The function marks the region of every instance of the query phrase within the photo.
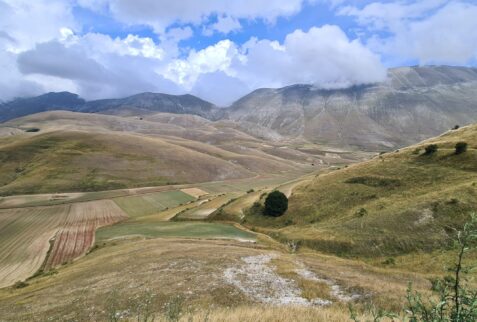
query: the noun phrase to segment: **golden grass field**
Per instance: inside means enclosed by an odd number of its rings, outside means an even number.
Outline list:
[[[269,142],[216,122],[209,121],[188,115],[174,115],[174,119],[153,115],[145,119],[61,111],[54,111],[27,116],[2,124],[0,128],[20,130],[8,135],[0,135],[0,195],[8,195],[99,191],[139,187],[205,182],[254,177],[258,175],[273,174],[295,171],[310,172],[324,164],[323,157],[301,151],[300,147],[311,144],[305,141],[291,141]],[[332,162],[336,164],[346,164],[366,157],[366,153],[348,152]],[[39,128],[39,132],[31,133],[23,132],[29,128]],[[328,148],[311,145],[318,149]]]

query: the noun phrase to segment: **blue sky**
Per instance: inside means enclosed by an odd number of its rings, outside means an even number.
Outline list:
[[[308,83],[323,88],[341,88],[355,85],[386,81],[386,68],[413,65],[441,64],[477,66],[477,0],[365,1],[325,0],[180,0],[0,0],[0,99],[7,100],[17,96],[33,95],[48,91],[70,90],[88,99],[124,96],[144,91],[166,92],[175,94],[192,93],[224,106],[250,91],[260,87],[279,87],[299,83]]]

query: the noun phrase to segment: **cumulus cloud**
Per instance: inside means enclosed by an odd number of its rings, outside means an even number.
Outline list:
[[[226,15],[222,16],[219,16],[216,23],[211,24],[208,26],[204,28],[204,34],[209,36],[213,34],[215,32],[226,34],[240,30],[242,26],[239,20],[236,18],[229,16],[224,16]]]
[[[285,41],[281,44],[275,41],[265,40],[253,40],[244,45],[245,55],[234,66],[238,76],[255,87],[272,86],[283,86],[298,83],[305,83],[314,84],[322,88],[342,88],[358,84],[379,82],[385,79],[386,71],[380,62],[379,56],[374,54],[356,39],[351,41],[338,26],[326,25],[320,28],[314,27],[307,31],[297,30],[286,36]]]
[[[340,14],[356,17],[357,21],[365,28],[372,28],[378,31],[386,31],[390,36],[376,34],[369,39],[369,44],[375,51],[391,57],[393,61],[400,62],[417,59],[420,64],[466,64],[477,57],[477,9],[477,5],[464,1],[426,0],[414,3],[383,3],[377,2],[369,4],[360,9],[356,7],[344,7],[339,10]]]
[[[79,94],[87,98],[95,98],[111,96],[122,96],[143,91],[156,91],[172,93],[192,92],[221,105],[229,104],[240,96],[258,87],[278,87],[298,83],[309,83],[324,88],[342,88],[358,84],[378,82],[384,79],[386,73],[378,57],[361,44],[359,40],[350,40],[338,26],[324,26],[320,28],[314,27],[307,31],[297,30],[287,35],[283,43],[264,39],[260,40],[253,38],[244,44],[239,45],[227,39],[218,42],[199,51],[191,50],[185,58],[171,58],[164,54],[164,50],[149,38],[130,35],[124,38],[112,38],[106,35],[93,33],[77,36],[71,30],[63,29],[61,39],[39,44],[34,48],[19,54],[17,62],[20,71],[32,79],[51,83],[51,77],[74,82]]]
[[[84,97],[89,99],[128,95],[143,91],[162,91],[176,94],[184,92],[177,85],[161,76],[155,70],[160,64],[161,53],[158,49],[152,48],[147,38],[128,36],[124,39],[113,39],[108,36],[99,34],[88,34],[82,37],[67,38],[64,42],[52,41],[40,44],[31,50],[19,54],[17,60],[19,70],[24,74],[38,81],[51,82],[52,77],[62,81],[72,81],[75,85],[77,92]]]
[[[281,16],[289,16],[295,14],[301,10],[304,0],[277,0],[273,1],[263,0],[250,0],[234,1],[212,0],[183,0],[179,1],[175,0],[107,0],[108,7],[116,18],[124,23],[133,24],[145,24],[153,27],[156,32],[163,33],[167,27],[175,23],[186,23],[199,24],[209,19],[209,17],[215,15],[229,17],[229,19],[237,19],[241,18],[254,19],[263,19],[269,22],[273,22],[277,18]],[[93,2],[83,0],[83,5],[87,5],[91,8],[98,8]],[[223,22],[218,24],[221,25],[228,22]]]

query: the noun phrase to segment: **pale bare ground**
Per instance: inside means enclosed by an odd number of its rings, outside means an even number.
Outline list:
[[[313,301],[317,295],[334,291],[325,285],[321,291],[316,289],[322,286],[314,280],[325,278],[337,285],[344,294],[358,294],[365,299],[374,298],[397,306],[404,297],[408,280],[413,280],[417,289],[429,286],[424,277],[393,271],[380,270],[359,262],[306,253],[290,254],[258,244],[244,243],[230,240],[157,239],[119,241],[108,244],[81,258],[73,264],[60,267],[57,275],[34,278],[26,288],[15,290],[0,290],[0,308],[6,321],[31,321],[40,319],[64,320],[77,311],[99,314],[94,320],[103,321],[101,314],[107,307],[107,299],[115,289],[119,303],[125,304],[117,310],[126,312],[128,298],[136,298],[146,289],[156,294],[154,308],[160,321],[165,303],[179,296],[183,301],[185,318],[191,317],[198,319],[207,312],[206,308],[210,308],[211,321],[291,321],[346,321],[349,316],[345,302],[332,294],[329,301]],[[303,283],[299,274],[289,275],[284,270],[305,269],[308,283]],[[34,318],[28,318],[29,311]],[[257,269],[250,269],[250,264]]]
[[[208,194],[208,192],[206,192],[199,188],[195,188],[195,187],[193,188],[189,188],[181,189],[181,191],[191,196],[196,198],[200,198],[200,197]]]
[[[49,241],[56,233],[58,228],[62,223],[67,215],[69,210],[69,206],[55,206],[53,207],[40,207],[32,209],[22,209],[0,210],[0,287],[5,287],[18,281],[23,280],[34,274],[41,267],[49,248]]]

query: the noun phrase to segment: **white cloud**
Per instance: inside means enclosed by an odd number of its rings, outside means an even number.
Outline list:
[[[324,26],[320,28],[312,28],[307,32],[297,30],[287,36],[282,44],[276,41],[252,39],[240,47],[229,40],[223,40],[198,52],[192,51],[186,59],[177,59],[168,65],[166,77],[196,93],[200,93],[206,97],[222,104],[228,103],[237,98],[239,93],[244,94],[246,89],[251,90],[260,87],[279,87],[299,83],[314,84],[321,88],[343,88],[355,85],[378,82],[384,80],[386,76],[386,69],[381,65],[379,57],[366,48],[357,40],[349,40],[345,33],[337,26]],[[206,90],[207,87],[213,88],[221,90]],[[211,84],[218,81],[219,85]]]
[[[193,49],[185,60],[177,59],[171,62],[167,68],[165,75],[168,79],[172,80],[188,89],[192,88],[200,74],[211,73],[218,71],[226,72],[228,70],[233,58],[238,54],[238,51],[235,44],[229,40],[223,40],[198,52]]]
[[[305,0],[249,0],[235,1],[213,0],[183,0],[179,1],[175,0],[103,0],[103,4],[98,6],[89,0],[82,0],[80,3],[92,9],[104,8],[106,3],[109,8],[116,19],[128,24],[145,24],[153,27],[156,32],[160,34],[164,32],[167,27],[175,23],[188,24],[186,23],[199,24],[206,22],[211,16],[216,15],[220,17],[229,17],[226,19],[262,19],[269,22],[274,22],[279,16],[290,16],[299,12]]]
[[[118,38],[113,39],[108,36],[100,34],[87,34],[83,36],[77,36],[69,34],[62,42],[57,40],[39,44],[34,49],[20,53],[17,60],[19,70],[29,79],[39,82],[50,89],[54,78],[58,82],[67,84],[69,88],[75,87],[79,94],[88,99],[123,96],[144,91],[160,91],[176,94],[184,92],[179,87],[156,72],[157,68],[166,64],[162,59],[162,49],[153,44],[151,39],[130,35],[122,39]]]
[[[376,82],[384,79],[385,71],[378,57],[361,44],[358,40],[350,40],[338,26],[324,26],[320,28],[315,27],[306,32],[297,30],[287,35],[283,43],[264,39],[258,40],[253,38],[242,46],[226,39],[199,51],[191,50],[185,58],[167,55],[168,50],[157,44],[151,38],[129,35],[124,38],[113,38],[103,34],[93,33],[77,36],[72,29],[62,28],[59,39],[38,44],[32,49],[20,53],[17,60],[19,69],[28,80],[38,82],[47,88],[58,89],[53,85],[55,79],[66,84],[66,88],[76,88],[79,94],[88,99],[126,95],[144,91],[175,93],[193,92],[222,105],[230,103],[241,95],[258,87],[278,87],[298,83],[311,83],[323,88],[341,88],[359,84]],[[168,36],[172,43],[189,35],[187,30],[177,29]]]
[[[217,22],[208,26],[204,28],[204,34],[209,36],[213,34],[215,32],[226,34],[233,32],[239,31],[242,27],[240,21],[236,18],[229,16],[227,16],[223,15],[225,16],[220,16],[217,18]]]
[[[272,87],[283,86],[298,83],[305,83],[314,84],[323,88],[341,88],[359,84],[377,82],[384,79],[386,72],[380,62],[379,57],[371,52],[357,40],[349,40],[345,33],[338,27],[326,25],[320,28],[313,27],[307,32],[297,30],[286,37],[283,44],[274,41],[264,40],[252,40],[244,46],[246,58],[236,62],[233,67],[241,79],[253,87]]]
[[[384,3],[376,2],[368,5],[361,9],[349,6],[340,9],[340,14],[354,16],[361,25],[368,30],[375,30],[376,34],[370,38],[368,44],[375,51],[387,56],[395,65],[411,60],[418,60],[420,64],[466,64],[477,58],[477,5],[464,1],[426,0],[413,3],[406,2],[390,3]],[[379,31],[384,31],[391,36],[380,35]]]

